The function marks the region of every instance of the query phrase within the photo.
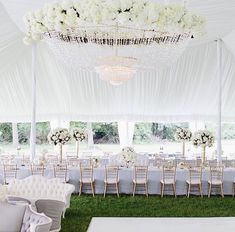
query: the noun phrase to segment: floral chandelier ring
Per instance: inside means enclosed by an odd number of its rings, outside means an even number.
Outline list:
[[[73,67],[78,66],[83,68],[84,64],[77,57],[77,53],[73,52],[74,46],[70,50],[61,43],[71,45],[78,45],[79,51],[86,61],[99,75],[103,79],[115,84],[120,83],[131,78],[135,75],[137,67],[159,67],[164,64],[168,64],[178,59],[186,47],[190,39],[200,36],[204,33],[205,21],[203,17],[187,10],[185,6],[181,4],[159,4],[151,1],[135,0],[90,0],[86,1],[65,1],[61,3],[47,4],[43,9],[29,13],[23,18],[26,26],[26,36],[23,41],[27,44],[39,40],[45,40],[54,51],[61,53],[62,60]],[[108,48],[109,52],[106,56],[113,56],[114,64],[106,66],[102,71],[96,63],[98,57],[94,52],[87,54],[86,47],[82,50],[87,44],[101,46],[96,49],[104,50]],[[121,57],[131,57],[137,59],[137,63],[128,67],[121,65],[125,59]],[[146,49],[146,53],[140,52],[134,55],[126,54],[125,49],[130,53],[135,53],[133,49]],[[104,70],[114,71],[116,75],[107,76]],[[156,58],[156,62],[152,59],[151,55]],[[115,63],[119,58],[120,64]],[[155,51],[155,54],[147,54]],[[124,71],[128,74],[123,75]]]

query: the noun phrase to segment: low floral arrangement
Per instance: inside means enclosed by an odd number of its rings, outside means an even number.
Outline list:
[[[126,147],[122,148],[122,149],[120,153],[120,160],[121,166],[128,167],[129,167],[133,166],[136,162],[136,154],[135,150],[131,147]]]
[[[207,130],[200,130],[196,132],[195,133],[192,140],[194,146],[197,147],[212,147],[215,141],[215,138],[211,132]]]
[[[86,139],[86,137],[85,133],[77,129],[74,129],[73,132],[73,138],[75,138],[75,140],[80,142]]]
[[[95,167],[98,167],[99,165],[99,158],[98,157],[94,157],[93,159],[92,157],[91,163],[92,161],[92,165]]]
[[[69,129],[63,128],[57,128],[53,130],[49,133],[48,138],[49,142],[54,144],[55,145],[63,145],[67,143],[71,140],[71,136],[68,130]]]
[[[177,166],[181,169],[184,169],[186,165],[185,164],[184,162],[180,162]]]
[[[181,4],[161,4],[147,0],[87,0],[85,1],[66,1],[50,4],[46,4],[43,9],[32,12],[25,15],[24,20],[27,32],[26,31],[25,43],[29,43],[34,40],[38,40],[42,39],[42,35],[47,32],[62,32],[63,34],[70,33],[81,27],[103,25],[114,25],[117,23],[120,25],[135,28],[150,30],[155,30],[160,32],[169,31],[173,31],[179,33],[190,33],[195,36],[202,34],[204,30],[205,20],[199,15],[187,10],[185,6]],[[74,29],[69,31],[68,29]]]
[[[175,138],[178,142],[179,141],[183,142],[190,141],[192,137],[192,133],[189,129],[183,128],[177,128],[175,134]]]

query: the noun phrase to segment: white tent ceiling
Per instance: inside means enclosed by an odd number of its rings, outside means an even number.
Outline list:
[[[57,118],[68,120],[103,121],[128,120],[141,121],[174,121],[197,120],[215,120],[217,112],[217,91],[218,87],[216,77],[216,45],[215,40],[219,38],[223,39],[222,48],[222,79],[223,83],[222,114],[223,120],[230,121],[235,121],[235,40],[235,0],[226,1],[222,0],[188,0],[188,7],[204,15],[207,20],[207,34],[201,39],[193,41],[178,61],[171,67],[164,70],[140,73],[132,80],[119,87],[114,87],[100,80],[94,72],[70,70],[58,61],[45,43],[39,42],[37,49],[37,119],[39,121]],[[31,115],[31,47],[23,45],[22,40],[24,35],[22,17],[28,11],[42,7],[46,0],[0,0],[0,91],[0,121],[30,121]]]

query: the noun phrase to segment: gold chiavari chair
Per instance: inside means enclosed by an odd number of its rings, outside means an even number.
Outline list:
[[[63,183],[67,183],[69,181],[69,177],[68,172],[67,164],[61,164],[59,165],[54,165],[54,177],[60,179],[61,182]]]
[[[136,189],[138,186],[146,188],[145,189],[145,195],[148,196],[148,166],[135,166],[134,169],[133,187],[133,196],[135,196]]]
[[[162,180],[160,181],[161,191],[161,197],[163,197],[164,193],[165,187],[168,186],[172,187],[173,193],[176,198],[176,179],[175,181],[176,173],[176,166],[163,166]]]
[[[31,175],[37,175],[44,176],[44,174],[45,168],[43,164],[31,164],[30,167],[31,171]]]
[[[221,166],[216,166],[218,167],[211,166],[210,169],[210,180],[208,182],[208,197],[212,196],[211,195],[212,190],[213,186],[215,188],[220,188],[220,192],[222,197],[224,197],[223,188],[223,167]]]
[[[16,179],[17,175],[17,171],[18,171],[17,165],[4,164],[3,166],[4,176],[4,184],[9,184],[10,181],[14,179]]]
[[[107,193],[108,186],[113,187],[116,189],[117,196],[119,197],[119,170],[118,166],[105,166],[105,172],[104,189],[104,198],[106,195],[106,191]]]
[[[190,167],[189,170],[189,180],[186,181],[187,189],[187,195],[189,199],[190,193],[193,187],[197,187],[198,189],[199,195],[200,193],[201,197],[203,197],[202,188],[202,169],[201,165],[200,167],[193,166],[195,167]]]
[[[82,188],[85,186],[90,186],[91,188],[92,194],[94,198],[95,194],[95,184],[93,172],[93,166],[91,165],[80,165],[80,178],[79,182],[80,186],[79,195],[80,196],[82,192]]]

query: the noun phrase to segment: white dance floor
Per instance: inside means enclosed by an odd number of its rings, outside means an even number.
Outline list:
[[[233,217],[227,218],[229,217],[223,218],[224,217],[218,218],[158,218],[103,218],[92,218],[92,220],[89,227],[88,232],[154,232],[158,231],[165,232],[200,232],[224,232],[222,231],[230,232],[234,231],[235,225],[235,218]]]

